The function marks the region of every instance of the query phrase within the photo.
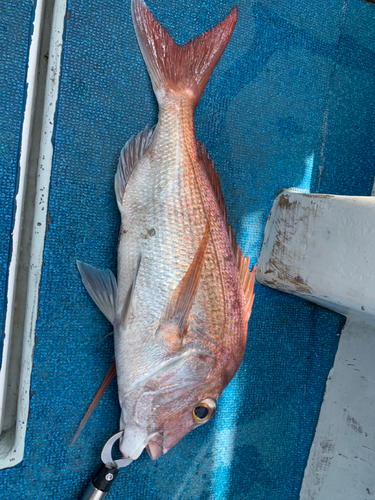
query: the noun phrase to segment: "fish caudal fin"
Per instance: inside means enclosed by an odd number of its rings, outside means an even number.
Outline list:
[[[177,45],[167,31],[155,18],[142,0],[132,0],[132,16],[136,34],[148,71],[150,75],[155,93],[159,102],[163,95],[174,93],[183,93],[191,97],[193,104],[197,105],[207,83],[231,36],[237,20],[237,6],[233,9],[225,19],[211,29],[181,46]]]

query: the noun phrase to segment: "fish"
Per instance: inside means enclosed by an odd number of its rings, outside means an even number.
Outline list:
[[[131,137],[122,149],[115,177],[115,194],[121,217],[117,261],[117,279],[110,270],[100,270],[82,262],[77,263],[84,284],[90,296],[113,326],[119,404],[121,408],[120,427],[123,433],[119,446],[124,458],[135,461],[145,448],[153,461],[168,452],[189,432],[207,422],[214,416],[220,396],[239,368],[245,351],[248,325],[254,299],[255,268],[249,271],[249,257],[245,258],[237,243],[234,231],[229,223],[218,176],[211,158],[204,145],[196,139],[194,125],[194,112],[209,79],[230,39],[237,20],[237,6],[232,10],[223,21],[180,47],[155,18],[143,0],[131,0],[131,11],[135,32],[152,84],[159,108],[157,125]]]

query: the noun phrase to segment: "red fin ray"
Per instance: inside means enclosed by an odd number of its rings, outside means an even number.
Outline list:
[[[231,36],[237,20],[237,6],[233,9],[225,19],[211,29],[181,46],[177,45],[167,31],[155,18],[142,0],[132,0],[132,16],[137,38],[157,96],[161,89],[166,92],[176,90],[180,91],[185,90],[191,94],[194,105],[197,105],[207,83]]]
[[[88,420],[91,416],[96,407],[104,393],[114,378],[116,374],[116,369],[115,360],[113,360],[106,375],[97,392],[78,428],[74,437],[71,443],[72,446],[78,438],[86,424]]]

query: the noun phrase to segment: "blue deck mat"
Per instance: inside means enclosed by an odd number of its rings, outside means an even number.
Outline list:
[[[51,221],[46,241],[32,384],[32,395],[24,462],[15,468],[0,472],[3,500],[67,500],[80,498],[100,463],[100,451],[107,438],[118,430],[119,410],[114,382],[103,398],[76,445],[68,445],[111,361],[113,352],[113,339],[101,340],[112,328],[91,301],[82,284],[75,264],[76,258],[116,272],[116,250],[119,219],[112,185],[119,152],[127,139],[157,119],[157,106],[132,27],[128,0],[95,1],[69,0],[49,206]],[[217,166],[229,215],[245,253],[256,263],[267,216],[273,201],[282,188],[295,187],[299,189],[349,195],[370,195],[375,168],[375,8],[360,0],[315,2],[282,0],[261,2],[226,0],[195,1],[148,0],[150,8],[180,44],[220,21],[237,2],[240,14],[235,32],[206,90],[196,113],[197,136],[204,141]],[[144,452],[140,459],[120,473],[108,499],[141,500],[202,499],[297,500],[323,396],[327,374],[332,365],[343,317],[299,299],[258,285],[253,313],[250,321],[248,343],[243,364],[220,401],[219,410],[213,420],[187,436],[166,455],[153,463]]]
[[[18,186],[18,171],[26,87],[26,76],[32,25],[34,14],[34,2],[30,0],[24,0],[16,2],[1,1],[0,32],[0,169],[0,236],[0,360],[1,368],[6,308],[7,308],[7,293],[8,269],[12,249],[11,234],[13,226],[15,197]]]

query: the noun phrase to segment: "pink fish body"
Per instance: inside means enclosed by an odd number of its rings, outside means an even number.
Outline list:
[[[227,222],[226,213],[218,179],[205,147],[196,141],[194,127],[194,111],[210,76],[229,40],[237,20],[237,9],[232,10],[225,20],[201,36],[180,47],[154,18],[142,0],[132,0],[132,16],[139,44],[150,75],[159,106],[159,114],[157,126],[129,140],[122,151],[115,179],[115,190],[121,218],[118,252],[118,280],[108,271],[100,271],[80,262],[79,267],[85,285],[93,299],[114,326],[116,364],[121,412],[120,429],[125,431],[119,446],[125,458],[136,460],[145,447],[153,460],[169,450],[186,434],[212,417],[219,397],[240,366],[246,345],[247,327],[253,300],[254,273],[248,272],[249,260],[244,258],[236,243],[234,234]]]

